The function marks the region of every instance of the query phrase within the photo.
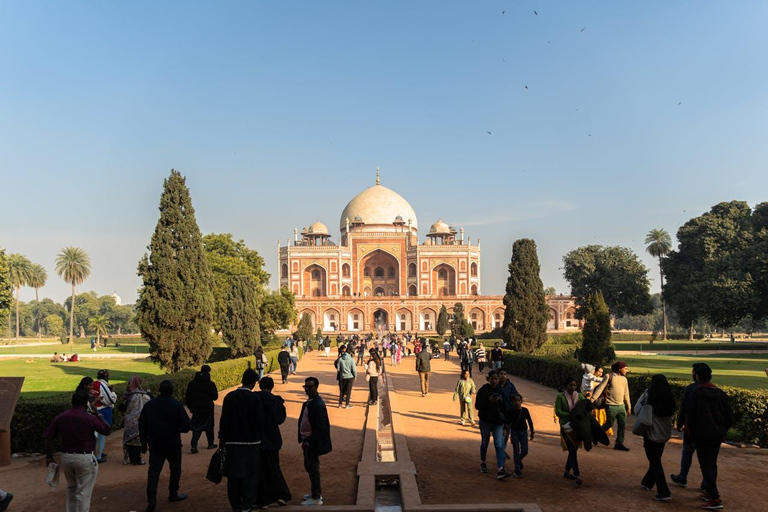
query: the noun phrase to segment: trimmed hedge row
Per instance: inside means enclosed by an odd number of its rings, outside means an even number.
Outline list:
[[[534,355],[544,357],[571,359],[575,359],[577,350],[579,349],[579,345],[573,344],[554,344],[546,343],[534,351]]]
[[[54,417],[71,407],[71,399],[73,391],[44,397],[28,398],[20,397],[11,424],[11,452],[42,452],[44,441],[41,434]],[[254,356],[210,363],[212,379],[220,391],[240,384],[243,372],[254,365]],[[171,374],[142,377],[144,388],[154,396],[159,396],[158,389],[161,381],[168,379],[174,383],[174,398],[183,401],[187,385],[193,378],[196,370],[190,369]],[[265,352],[271,362],[265,373],[270,372],[278,367],[276,360],[279,348]],[[114,412],[113,431],[123,427],[124,414],[115,408]],[[119,403],[126,387],[126,383],[114,385]]]
[[[646,333],[630,333],[614,332],[612,335],[612,341],[641,341],[648,342],[652,341],[652,334]],[[667,337],[670,341],[674,340],[685,341],[689,340],[689,334],[668,334]],[[695,340],[704,340],[704,334],[697,334],[693,336]],[[661,342],[661,335],[659,332],[655,341]]]
[[[768,447],[768,392],[728,386],[718,386],[729,395],[734,415],[734,429],[737,440],[753,443],[763,447]],[[580,384],[583,372],[578,361],[549,357],[543,357],[505,351],[505,367],[510,374],[536,382],[549,387],[560,388],[568,378],[576,378]],[[651,374],[628,375],[631,400],[634,404],[650,383]],[[678,404],[682,400],[684,389],[690,382],[679,380],[670,380],[669,382]]]

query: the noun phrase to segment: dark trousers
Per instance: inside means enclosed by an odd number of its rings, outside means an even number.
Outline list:
[[[565,467],[565,472],[567,473],[573,470],[574,476],[580,476],[580,473],[578,464],[577,453],[578,447],[572,443],[570,439],[563,429],[561,427],[561,436],[566,446],[568,453],[567,461]]]
[[[286,383],[290,370],[290,363],[288,364],[281,364],[280,367],[282,382],[282,383]]]
[[[319,455],[315,450],[309,449],[304,451],[304,465],[305,469],[309,475],[311,486],[311,494],[313,499],[318,499],[322,497],[321,485],[320,468]]]
[[[181,446],[150,450],[147,489],[147,500],[150,505],[156,505],[156,500],[159,478],[161,472],[165,461],[167,460],[170,468],[169,491],[169,498],[174,497],[178,494],[181,471],[182,455],[181,450]]]
[[[717,460],[721,444],[720,441],[712,442],[700,442],[696,441],[696,451],[700,467],[704,482],[704,488],[711,498],[716,499],[720,498],[719,492],[717,486]]]
[[[681,465],[679,477],[683,482],[687,482],[687,478],[691,465],[692,465],[693,455],[696,449],[695,444],[684,432],[681,460]]]
[[[350,402],[352,389],[353,387],[354,379],[350,378],[345,379],[340,379],[340,387],[339,406],[346,399],[345,405],[349,406]]]
[[[652,441],[644,435],[644,447],[646,456],[649,463],[649,467],[640,484],[651,489],[655,486],[658,494],[663,497],[670,496],[671,493],[667,483],[662,463],[662,456],[665,448],[665,444]]]
[[[379,376],[375,377],[371,376],[369,382],[369,402],[372,403],[376,402],[378,399],[378,377]]]
[[[227,494],[230,505],[233,510],[249,510],[256,506],[259,497],[260,465],[261,451],[258,445],[230,445],[225,446],[226,454],[224,473],[227,478]]]
[[[141,446],[124,445],[124,449],[128,456],[129,460],[131,464],[138,464],[142,462]]]
[[[193,413],[191,420],[191,429],[193,433],[191,440],[191,448],[197,449],[199,440],[203,432],[205,432],[208,443],[209,446],[214,444],[214,420],[213,413],[200,414],[198,413]]]
[[[466,369],[469,373],[470,378],[472,375],[472,363],[468,363],[463,361],[461,363],[461,371],[463,374]]]
[[[260,457],[261,457],[259,477],[259,489],[257,505],[262,506],[271,504],[281,499],[287,502],[291,500],[291,493],[284,478],[280,465],[279,454],[280,450],[261,450]]]
[[[522,461],[528,454],[528,430],[520,431],[511,430],[509,433],[513,449],[513,454],[514,466],[516,471],[521,471],[522,467],[521,466]]]
[[[485,364],[484,362],[478,362],[479,372],[481,372],[482,374]]]

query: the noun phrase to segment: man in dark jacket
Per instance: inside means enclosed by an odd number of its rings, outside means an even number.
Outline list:
[[[156,507],[156,499],[159,477],[165,461],[168,460],[170,470],[169,491],[169,502],[175,502],[187,499],[187,494],[178,492],[180,483],[182,456],[181,449],[182,445],[180,434],[190,431],[190,420],[181,402],[173,398],[173,383],[169,380],[163,380],[159,386],[160,396],[149,401],[142,410],[139,420],[140,439],[143,453],[149,448],[149,464],[147,490],[147,512],[153,512]]]
[[[263,377],[259,382],[260,391],[257,393],[261,399],[264,411],[264,428],[261,449],[261,457],[258,504],[262,508],[276,502],[280,505],[286,505],[291,499],[291,494],[281,470],[279,456],[282,445],[282,439],[279,426],[286,420],[286,410],[283,398],[273,394],[274,382],[271,377]]]
[[[208,443],[208,450],[218,447],[214,442],[214,401],[218,399],[218,391],[216,386],[210,378],[211,367],[207,365],[203,365],[200,372],[196,373],[194,378],[188,385],[185,400],[187,406],[192,414],[191,423],[191,429],[193,433],[191,440],[191,454],[198,453],[198,442],[204,430]]]
[[[431,370],[431,355],[427,349],[426,342],[422,342],[421,345],[422,349],[416,357],[416,371],[418,372],[419,376],[422,394],[423,398],[429,393],[429,374]]]
[[[704,482],[704,491],[700,497],[708,502],[701,507],[713,510],[723,508],[717,486],[717,460],[721,443],[725,440],[726,433],[733,423],[733,418],[728,396],[721,390],[711,383],[712,371],[708,365],[703,364],[695,369],[698,386],[691,394],[686,413],[686,422],[687,433],[696,445],[696,451]]]
[[[252,392],[258,379],[257,371],[246,369],[241,380],[242,386],[228,394],[224,399],[220,421],[219,440],[226,457],[224,474],[227,478],[227,489],[228,499],[232,510],[246,511],[255,508],[259,500],[258,492],[259,488],[261,444],[263,439],[264,421],[264,410],[259,394]]]
[[[309,399],[303,404],[298,423],[298,440],[302,447],[304,455],[304,463],[305,469],[309,475],[311,486],[311,492],[304,496],[304,500],[301,504],[306,506],[323,504],[321,488],[321,482],[319,456],[332,452],[329,420],[325,403],[318,393],[319,380],[314,377],[308,377],[305,381],[304,389]]]
[[[481,473],[487,473],[486,456],[490,438],[493,438],[498,470],[497,479],[503,479],[508,477],[512,474],[505,470],[505,442],[503,432],[503,425],[507,422],[504,401],[499,384],[499,376],[495,370],[491,370],[488,375],[488,383],[484,385],[478,390],[475,401],[475,406],[478,411],[481,440],[480,454],[481,458]]]
[[[289,375],[291,361],[290,358],[290,354],[288,346],[283,346],[278,354],[277,359],[281,372],[282,384],[287,383],[288,373]]]
[[[692,439],[685,433],[684,428],[686,421],[686,414],[691,395],[698,386],[696,374],[696,368],[705,363],[693,363],[692,374],[693,383],[686,387],[677,417],[676,426],[678,431],[683,431],[683,439],[680,474],[670,474],[672,482],[682,487],[686,487],[688,473],[692,463],[692,458],[695,451],[695,445]]]

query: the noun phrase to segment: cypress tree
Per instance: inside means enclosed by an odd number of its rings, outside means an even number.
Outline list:
[[[150,345],[151,359],[158,362],[167,371],[174,372],[187,367],[201,365],[206,361],[212,351],[213,337],[211,332],[215,311],[213,275],[205,255],[200,231],[196,221],[190,195],[183,176],[172,169],[170,175],[164,182],[164,189],[160,199],[160,216],[148,247],[149,253],[144,255],[138,266],[138,274],[143,280],[137,304],[137,321],[142,335]]]
[[[443,336],[448,329],[450,325],[449,320],[449,316],[446,308],[443,304],[438,315],[436,326],[436,331],[439,336]]]
[[[462,303],[458,302],[454,304],[453,313],[453,321],[451,327],[452,333],[456,336],[466,336],[466,320],[464,314],[464,307]]]
[[[508,266],[509,274],[506,286],[506,293],[503,300],[506,307],[502,332],[502,336],[507,345],[521,352],[531,353],[546,342],[546,328],[549,317],[549,309],[545,297],[543,284],[540,275],[540,266],[535,242],[530,239],[521,239],[514,242],[511,261]]]
[[[309,342],[312,338],[312,324],[311,317],[306,313],[302,315],[302,316],[297,327],[297,330],[294,334],[294,338],[304,340]]]
[[[587,301],[584,326],[582,331],[583,343],[578,355],[580,361],[596,365],[604,365],[615,360],[616,356],[611,340],[611,330],[609,309],[600,291],[588,296]]]
[[[11,337],[11,330],[10,315],[12,302],[13,298],[11,288],[10,270],[5,251],[6,250],[0,249],[0,318],[5,319],[7,318],[8,324],[8,330],[7,334],[9,340]]]
[[[261,344],[260,331],[260,313],[258,289],[258,285],[252,277],[247,275],[233,277],[226,299],[226,309],[222,319],[222,326],[223,340],[229,347],[232,355],[237,357],[252,355],[256,347]]]

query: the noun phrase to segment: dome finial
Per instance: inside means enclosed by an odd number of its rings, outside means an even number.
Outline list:
[[[379,166],[377,166],[376,171],[376,185],[380,185],[380,173]]]

